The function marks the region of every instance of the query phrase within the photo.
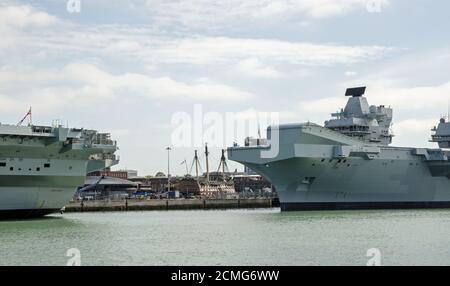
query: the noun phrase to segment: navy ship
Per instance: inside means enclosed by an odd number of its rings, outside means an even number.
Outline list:
[[[84,186],[86,173],[110,167],[118,163],[118,157],[114,154],[118,148],[116,142],[110,139],[110,135],[91,130],[72,128],[66,128],[58,124],[51,126],[38,126],[34,125],[22,126],[0,124],[0,218],[29,218],[38,217],[60,211],[72,198],[78,186]]]
[[[439,144],[436,148],[391,147],[393,136],[391,129],[393,110],[385,106],[370,106],[364,96],[366,87],[348,89],[345,95],[350,97],[345,108],[336,113],[322,126],[313,123],[291,124],[267,127],[267,140],[246,140],[247,144],[228,148],[228,158],[243,164],[268,179],[276,188],[280,201],[282,211],[311,210],[417,208],[450,208],[450,123],[442,118],[438,126],[432,129],[431,141]]]

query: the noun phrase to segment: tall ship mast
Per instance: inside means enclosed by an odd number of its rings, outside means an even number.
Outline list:
[[[225,150],[222,150],[222,157],[221,157],[217,172],[210,172],[209,156],[210,154],[207,144],[205,144],[205,158],[206,170],[205,175],[199,176],[199,170],[201,167],[197,150],[195,150],[195,154],[191,166],[191,172],[195,165],[195,178],[189,175],[182,179],[178,187],[182,192],[191,194],[192,195],[200,196],[210,198],[225,198],[234,195],[235,193],[234,183],[229,173],[225,156]]]
[[[437,127],[433,128],[432,142],[438,143],[439,149],[391,147],[393,135],[391,129],[393,110],[385,106],[370,106],[364,96],[366,87],[349,88],[346,93],[349,98],[345,108],[336,113],[322,126],[313,123],[289,124],[268,127],[267,132],[268,138],[260,143],[228,148],[228,158],[241,163],[268,179],[276,187],[280,200],[282,211],[309,210],[367,209],[404,208],[450,208],[450,123],[442,119]]]
[[[116,141],[111,140],[109,133],[102,133],[92,130],[64,127],[58,123],[51,126],[43,126],[33,125],[31,121],[31,108],[29,113],[30,121],[28,126],[21,126],[25,118],[17,125],[10,125],[0,124],[0,218],[27,218],[38,217],[60,211],[72,198],[77,188],[84,185],[86,174],[93,171],[108,168],[118,163],[118,157],[114,154],[118,149]]]

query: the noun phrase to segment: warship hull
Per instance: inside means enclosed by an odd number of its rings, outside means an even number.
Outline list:
[[[21,186],[18,182],[18,186],[0,187],[0,218],[4,219],[13,218],[33,218],[46,215],[52,213],[60,212],[63,207],[71,200],[78,186],[78,185],[69,185],[57,187],[43,186],[36,187],[28,186]],[[82,182],[80,185],[84,185],[84,177],[78,180]]]
[[[298,158],[270,164],[270,167],[253,165],[249,166],[270,180],[276,187],[280,202],[283,211],[308,210],[378,209],[399,208],[437,208],[450,207],[450,180],[446,177],[434,177],[430,175],[429,167],[418,159],[402,160],[393,160],[385,159],[365,161],[364,159],[349,159],[344,163],[336,159],[331,161],[327,160],[323,162],[321,158]]]
[[[0,167],[0,218],[6,219],[15,218],[33,218],[43,216],[52,213],[59,212],[73,197],[77,188],[84,185],[87,165],[87,161],[79,160],[46,160],[17,158],[13,158],[3,164],[6,166]]]

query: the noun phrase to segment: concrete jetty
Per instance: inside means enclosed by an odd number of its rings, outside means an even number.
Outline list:
[[[247,198],[245,199],[163,199],[141,200],[91,201],[80,201],[68,203],[65,208],[65,212],[97,212],[120,211],[141,211],[164,210],[180,210],[213,209],[227,209],[250,208],[270,208],[276,206],[270,198]]]

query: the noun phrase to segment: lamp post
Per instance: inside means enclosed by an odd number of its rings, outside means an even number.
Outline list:
[[[168,171],[167,175],[168,177],[168,194],[167,194],[169,197],[170,187],[170,151],[173,150],[169,147],[166,148],[166,149],[168,153],[167,155],[168,163],[167,161]]]

